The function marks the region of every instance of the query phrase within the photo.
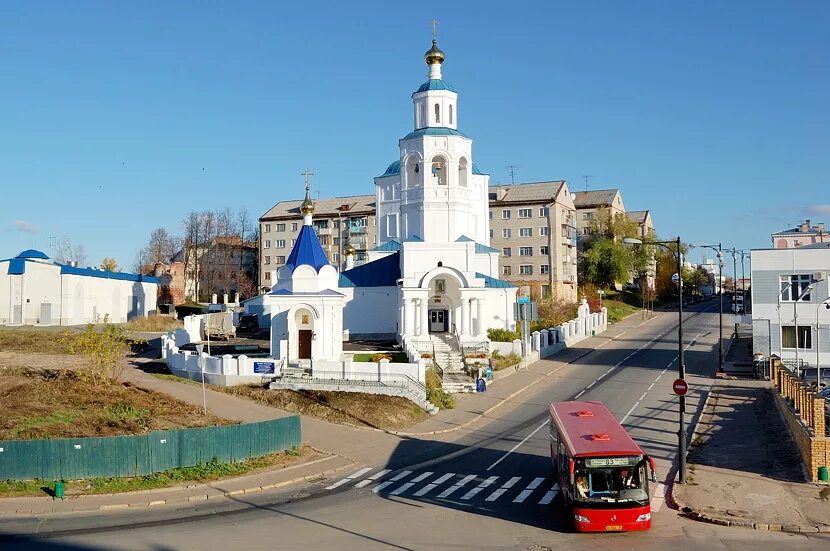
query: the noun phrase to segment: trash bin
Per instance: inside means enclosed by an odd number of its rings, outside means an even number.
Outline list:
[[[829,478],[828,477],[828,469],[826,466],[822,466],[818,468],[818,477],[819,481],[824,482],[828,482]]]
[[[476,384],[476,391],[479,392],[485,392],[486,390],[486,382],[484,378],[478,378]]]
[[[54,498],[64,499],[64,482],[62,481],[58,481],[55,483],[54,494]]]

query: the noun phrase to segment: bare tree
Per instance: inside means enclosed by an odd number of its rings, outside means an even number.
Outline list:
[[[168,263],[175,254],[174,244],[174,240],[166,228],[160,227],[151,232],[147,247],[147,251],[149,258],[149,262],[154,263]]]
[[[69,264],[73,262],[77,263],[79,265],[83,265],[87,263],[87,257],[85,249],[82,244],[75,245],[70,238],[62,238],[57,245],[54,260],[60,264]]]

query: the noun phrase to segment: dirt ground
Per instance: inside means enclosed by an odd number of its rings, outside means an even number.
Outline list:
[[[204,416],[200,408],[179,401],[165,395],[138,388],[126,383],[117,383],[97,386],[80,378],[73,370],[49,370],[14,367],[0,367],[0,439],[29,439],[143,434],[153,430],[228,424],[233,422],[212,415]]]
[[[401,397],[370,394],[305,390],[301,391],[283,390],[273,390],[261,387],[237,386],[224,388],[218,387],[213,388],[235,395],[242,396],[284,410],[336,423],[394,430],[406,428],[426,419],[428,414],[412,402]]]

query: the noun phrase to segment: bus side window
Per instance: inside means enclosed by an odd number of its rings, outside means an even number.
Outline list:
[[[559,464],[560,472],[567,473],[568,471],[568,466],[567,455],[564,444],[560,440],[558,450]]]

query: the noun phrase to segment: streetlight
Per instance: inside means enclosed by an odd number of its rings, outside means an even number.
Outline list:
[[[685,369],[683,339],[683,289],[681,240],[679,236],[674,240],[668,241],[648,241],[648,245],[659,245],[669,250],[676,258],[676,266],[678,278],[678,369],[679,379],[685,381]],[[679,483],[684,484],[686,480],[686,455],[685,406],[685,395],[679,395],[679,423],[678,438],[679,460]],[[634,245],[643,245],[643,240],[632,238],[624,238],[623,243]],[[676,245],[676,251],[669,246]]]
[[[709,248],[716,252],[719,264],[718,281],[719,306],[719,355],[718,372],[723,373],[724,369],[723,342],[723,294],[722,283],[723,261],[722,245],[720,242],[716,247],[713,245],[690,245],[690,247],[694,247]]]
[[[829,297],[820,302],[817,306],[816,313],[816,352],[817,384],[821,381],[820,360],[819,353],[820,335],[819,316],[820,308],[823,304],[827,309],[830,309],[830,295]]]
[[[736,255],[739,251],[734,248],[730,249],[726,249],[726,253],[727,252],[731,253],[733,261],[733,308],[736,315],[738,308],[737,305],[737,268]],[[734,331],[735,339],[737,339],[738,333],[738,323],[737,320],[734,324]],[[745,304],[744,307],[745,310]]]

